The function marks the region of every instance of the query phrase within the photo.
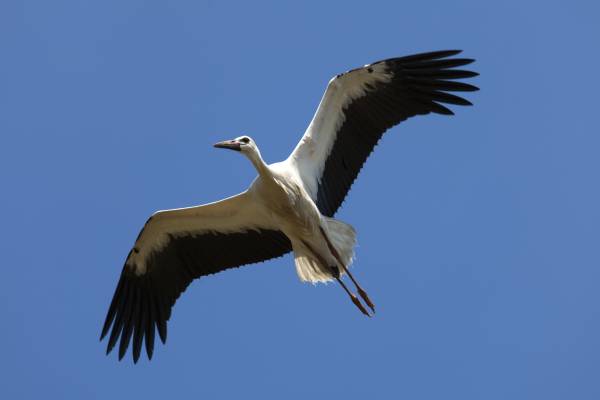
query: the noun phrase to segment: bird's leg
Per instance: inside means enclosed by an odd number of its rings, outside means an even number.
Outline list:
[[[347,287],[339,277],[336,277],[336,280],[339,282],[342,287],[350,297],[352,301],[359,310],[365,315],[371,317],[371,316],[359,300]]]
[[[372,311],[374,314],[375,312],[375,307],[373,303],[370,299],[368,295],[365,290],[362,289],[362,288],[355,279],[348,269],[342,264],[345,273],[347,273],[356,287],[358,292],[361,297],[366,303]]]
[[[321,228],[321,232],[326,241],[327,244],[330,251],[334,256],[340,265],[343,270],[350,278],[354,284],[358,292],[361,297],[366,303],[372,311],[375,314],[375,307],[365,290],[362,289],[362,288],[350,272],[346,267],[344,263],[343,263],[339,254],[335,248],[329,240],[322,227]]]
[[[340,271],[338,267],[332,266],[330,269],[332,274],[342,287],[349,296],[357,308],[365,315],[370,317],[371,316],[359,300],[355,294],[350,291],[340,278]],[[326,266],[327,264],[324,259],[320,257],[319,253],[315,252],[310,245],[306,241],[302,241],[306,248],[320,261],[321,265]]]

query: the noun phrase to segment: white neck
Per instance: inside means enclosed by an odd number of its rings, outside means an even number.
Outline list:
[[[256,148],[246,153],[244,153],[250,160],[258,172],[262,176],[266,176],[270,175],[270,171],[268,165],[264,161],[261,156],[260,151]]]

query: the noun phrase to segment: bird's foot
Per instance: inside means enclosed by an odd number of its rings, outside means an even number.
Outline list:
[[[359,300],[354,294],[350,294],[352,295],[350,296],[353,302],[360,311],[365,315],[369,317],[371,317],[371,316],[366,309]]]
[[[357,290],[358,292],[361,297],[369,307],[373,313],[374,315],[375,311],[375,307],[373,303],[370,299],[368,295],[361,287],[357,287]]]

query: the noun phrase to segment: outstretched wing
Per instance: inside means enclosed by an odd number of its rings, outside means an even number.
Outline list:
[[[180,295],[194,279],[230,268],[263,261],[284,255],[291,250],[291,243],[283,233],[267,223],[261,212],[245,192],[221,201],[201,206],[157,212],[146,222],[126,260],[102,330],[101,339],[105,337],[112,326],[107,348],[107,355],[120,338],[119,359],[123,357],[133,336],[133,358],[136,363],[140,355],[142,344],[145,339],[147,355],[150,360],[153,353],[155,329],[157,329],[162,342],[166,342],[167,326],[172,307]]]
[[[409,117],[431,113],[453,115],[452,111],[441,104],[472,105],[469,101],[447,92],[477,91],[477,87],[454,80],[473,77],[478,73],[452,68],[470,64],[473,59],[447,58],[461,52],[456,50],[426,53],[384,60],[338,75],[330,81],[316,113],[300,142],[287,160],[298,172],[306,188],[322,214],[331,217],[337,211],[367,158],[385,131]]]

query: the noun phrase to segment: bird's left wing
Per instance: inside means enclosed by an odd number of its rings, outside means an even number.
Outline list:
[[[140,354],[143,341],[145,341],[148,358],[152,358],[156,328],[163,343],[166,339],[167,321],[170,317],[172,307],[179,296],[194,279],[230,268],[263,261],[284,255],[291,250],[291,243],[283,233],[269,224],[256,203],[252,201],[247,191],[238,195],[217,202],[195,207],[170,210],[157,212],[146,222],[126,260],[102,330],[101,339],[105,337],[112,327],[107,349],[108,355],[120,337],[119,360],[123,357],[133,336],[133,358],[136,363]]]
[[[317,110],[302,139],[287,160],[298,175],[322,214],[332,217],[338,209],[365,161],[385,131],[409,117],[431,113],[453,115],[452,111],[441,104],[470,105],[469,101],[447,92],[462,92],[479,90],[474,86],[454,80],[472,77],[477,73],[453,68],[472,63],[472,59],[448,58],[461,52],[454,50],[418,54],[379,61],[338,75],[330,81]]]

